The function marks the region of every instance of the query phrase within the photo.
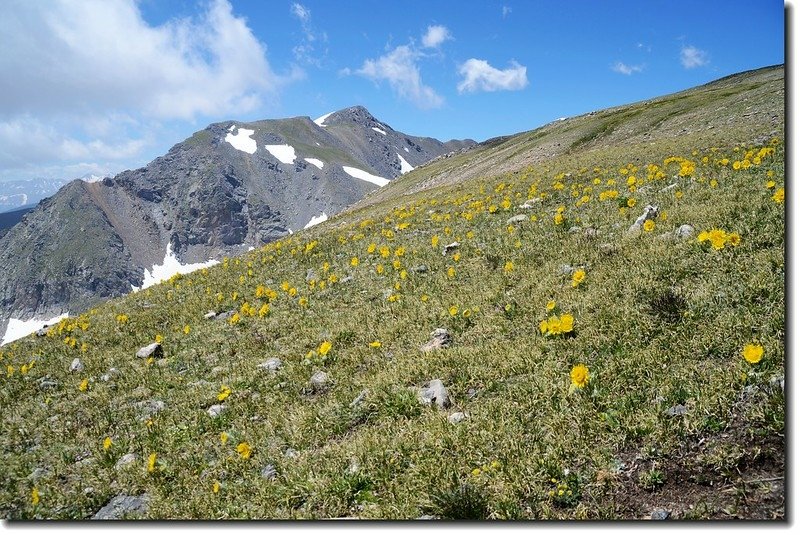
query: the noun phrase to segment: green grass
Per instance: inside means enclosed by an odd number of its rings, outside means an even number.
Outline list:
[[[682,155],[697,164],[691,176],[672,178],[680,166],[662,163],[672,152],[663,144],[647,149],[660,157],[636,165],[639,182],[632,194],[619,171],[634,159],[629,150],[604,149],[495,177],[404,197],[402,206],[385,202],[361,208],[244,256],[103,305],[61,323],[46,338],[31,337],[2,348],[2,365],[15,368],[1,380],[0,513],[8,518],[86,518],[117,494],[151,494],[151,518],[415,518],[426,513],[441,518],[624,518],[633,513],[617,508],[615,486],[599,483],[608,473],[620,483],[619,463],[635,454],[650,460],[631,476],[631,487],[652,494],[674,482],[671,460],[700,437],[713,437],[742,420],[750,434],[696,459],[696,471],[718,481],[732,481],[745,459],[769,437],[783,436],[784,395],[766,388],[772,378],[784,374],[784,211],[771,197],[783,184],[783,148],[745,171],[714,163],[726,156],[735,161],[757,147],[698,148]],[[693,239],[674,241],[657,239],[685,222],[700,231],[718,228],[741,235],[741,245],[715,250]],[[538,328],[550,300],[575,317],[574,331],[568,336],[543,337]],[[454,404],[447,412],[419,405],[415,390],[434,378],[443,379]],[[662,212],[654,231],[632,236],[625,232],[647,203],[658,204]],[[424,354],[418,349],[436,327],[446,327],[454,337],[451,348]],[[166,358],[148,364],[133,353],[162,335]],[[580,362],[589,367],[590,381],[586,388],[570,389],[570,370]],[[756,341],[765,347],[764,360],[751,366],[740,355],[745,344]],[[232,390],[219,419],[205,414],[224,384]],[[203,320],[206,311],[240,310],[240,322]],[[583,266],[587,279],[576,289],[561,265]],[[135,403],[155,399],[167,406],[148,420]],[[332,379],[327,389],[313,393],[308,380],[319,369]],[[256,367],[272,355],[283,359],[283,368],[272,375]],[[115,470],[116,461],[130,451],[140,457],[129,469]],[[663,412],[678,403],[688,407],[687,415],[669,418]],[[251,316],[241,311],[245,301],[257,311],[268,302],[269,314]],[[278,468],[276,480],[261,479],[260,470],[268,463]],[[465,411],[468,419],[454,426],[445,418],[454,411]],[[516,206],[541,193],[542,202],[525,212]],[[325,340],[333,344],[325,360],[313,354]],[[78,356],[87,368],[71,375],[67,367]],[[240,441],[253,447],[249,460],[236,454]],[[505,220],[521,212],[530,218],[509,228]],[[156,452],[160,468],[148,474],[147,458]],[[620,211],[620,198],[636,198],[636,207]],[[59,383],[49,391],[37,387],[44,376]],[[618,199],[597,200],[605,189],[617,189]],[[674,181],[684,196],[658,191]],[[454,240],[462,245],[444,257],[441,248]],[[752,385],[758,393],[743,405],[742,393]],[[109,382],[99,379],[113,366],[120,374]],[[39,466],[49,473],[35,482],[29,476]],[[565,223],[553,223],[558,206],[564,206]],[[777,188],[766,189],[767,172],[773,173]],[[664,177],[646,171],[646,163],[657,165]],[[592,199],[578,208],[574,203],[585,192]],[[596,239],[583,235],[589,225],[599,230]],[[350,404],[365,388],[369,392],[358,406]],[[274,299],[260,294],[259,286],[276,291]],[[42,497],[35,507],[30,498],[34,486]],[[288,447],[300,453],[295,459],[284,456]],[[104,452],[104,437],[114,444]],[[90,388],[78,390],[85,377]]]

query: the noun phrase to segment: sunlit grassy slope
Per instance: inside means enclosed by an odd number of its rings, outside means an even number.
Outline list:
[[[149,518],[489,518],[493,519],[638,518],[664,508],[675,518],[771,518],[783,516],[785,279],[782,68],[766,71],[782,93],[758,101],[768,120],[748,122],[737,110],[708,143],[706,123],[674,138],[663,121],[650,127],[648,140],[615,139],[603,125],[622,131],[650,112],[635,105],[591,115],[556,157],[532,157],[531,132],[418,169],[338,218],[240,257],[106,304],[58,324],[44,337],[31,337],[3,348],[0,387],[0,514],[10,518],[88,518],[117,494],[149,494]],[[446,411],[420,404],[416,391],[432,379],[442,379],[453,404]],[[721,107],[720,100],[701,88],[685,94],[685,112],[698,116]],[[419,350],[436,327],[450,330],[451,347],[426,353]],[[647,204],[658,206],[658,215],[639,232],[627,232]],[[163,343],[164,359],[140,359],[135,351],[157,339]],[[725,83],[728,91],[750,87],[765,76],[763,70]],[[748,344],[764,348],[757,364],[742,358]],[[309,380],[318,370],[328,373],[328,384],[315,390]],[[695,227],[689,238],[667,238],[683,224]],[[283,366],[273,373],[257,366],[274,356]],[[481,175],[455,179],[473,160]],[[438,173],[452,177],[429,189],[420,187]],[[203,318],[208,311],[237,313],[224,321]],[[588,368],[588,383],[571,374],[579,364]],[[114,466],[128,452],[138,457],[124,468]],[[225,407],[217,418],[206,413],[214,403]],[[447,420],[457,411],[467,415],[459,424]],[[275,468],[274,478],[261,476],[267,464]],[[85,369],[68,371],[77,356]],[[557,332],[572,316],[572,330]],[[164,410],[147,411],[160,400]]]

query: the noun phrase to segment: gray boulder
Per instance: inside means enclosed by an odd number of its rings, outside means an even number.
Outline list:
[[[136,354],[136,357],[141,358],[147,358],[151,357],[156,358],[163,358],[163,349],[160,343],[155,342],[150,344],[139,349]]]
[[[428,405],[435,404],[440,409],[447,409],[450,405],[450,401],[448,392],[443,383],[440,379],[434,379],[419,391],[418,396],[419,399],[423,404]]]
[[[439,349],[443,349],[449,347],[452,341],[452,337],[446,329],[442,328],[438,328],[431,333],[431,339],[423,345],[420,348],[422,352],[428,352]]]
[[[84,366],[80,359],[76,357],[72,362],[69,368],[70,373],[80,372],[84,370]]]
[[[149,495],[145,493],[138,496],[132,496],[121,494],[116,496],[96,513],[91,519],[96,520],[116,520],[133,515],[137,516],[146,514],[148,509],[149,501]]]

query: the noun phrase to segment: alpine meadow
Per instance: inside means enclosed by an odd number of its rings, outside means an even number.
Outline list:
[[[530,131],[431,154],[432,159],[372,190],[328,220],[139,291],[100,302],[0,348],[0,516],[9,519],[376,519],[581,520],[675,519],[683,520],[784,519],[785,512],[786,175],[784,65],[739,73],[678,93],[554,121]],[[382,140],[389,127],[364,125]],[[331,155],[310,143],[320,163]]]

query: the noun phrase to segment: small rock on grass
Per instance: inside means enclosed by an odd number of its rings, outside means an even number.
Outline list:
[[[214,319],[217,315],[217,313],[213,311],[209,311],[204,315],[204,319],[211,320],[209,319]]]
[[[524,222],[528,220],[528,216],[527,216],[523,214],[519,214],[508,219],[506,222],[507,225],[511,225]]]
[[[653,520],[668,520],[671,516],[671,511],[660,509],[656,509],[658,510],[653,511],[650,518]]]
[[[436,404],[437,407],[441,409],[447,409],[450,405],[450,401],[448,392],[443,383],[440,379],[434,379],[419,391],[418,397],[421,402],[426,405]]]
[[[115,467],[118,470],[123,468],[134,463],[138,460],[138,456],[134,453],[128,453],[124,455],[116,462]]]
[[[310,380],[311,385],[314,390],[317,391],[321,390],[328,386],[329,381],[329,377],[327,373],[323,371],[318,371],[313,374]]]
[[[357,397],[350,403],[349,407],[351,408],[355,407],[361,403],[364,400],[368,393],[368,389],[367,391],[366,389],[361,391]]]
[[[456,412],[448,416],[448,422],[452,424],[456,424],[460,423],[466,419],[466,417],[465,413],[461,412]]]
[[[279,370],[282,366],[282,362],[280,358],[273,357],[258,365],[258,368],[262,369],[266,371],[274,372]]]
[[[135,515],[146,514],[148,509],[149,495],[145,493],[138,496],[132,496],[121,494],[116,496],[98,511],[92,518],[94,520],[115,520],[123,518],[126,515],[137,514]]]
[[[161,344],[157,342],[152,343],[139,349],[135,355],[139,358],[147,358],[151,357],[158,358],[163,358],[163,349]]]
[[[431,339],[420,348],[422,352],[427,352],[439,349],[443,349],[449,347],[452,341],[452,339],[448,331],[443,328],[438,328],[431,333]]]
[[[72,362],[69,368],[69,371],[73,373],[76,372],[80,372],[84,370],[84,366],[80,359],[76,357]]]
[[[221,404],[215,404],[207,409],[207,413],[210,417],[215,418],[221,415],[225,410],[225,406]]]
[[[262,468],[261,473],[261,477],[267,480],[274,480],[277,476],[277,471],[273,464],[269,464]]]
[[[664,411],[665,414],[672,417],[685,415],[687,413],[687,409],[683,404],[679,404],[669,408]]]
[[[459,247],[460,243],[456,241],[449,244],[444,247],[443,252],[443,256],[446,256],[450,251]]]
[[[648,220],[653,220],[658,215],[659,211],[659,207],[656,205],[651,205],[647,204],[644,208],[642,215],[640,215],[634,223],[628,230],[631,233],[635,233],[641,231],[645,222]]]

